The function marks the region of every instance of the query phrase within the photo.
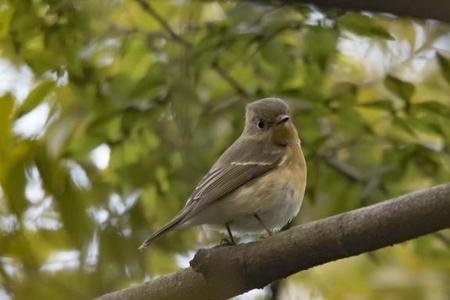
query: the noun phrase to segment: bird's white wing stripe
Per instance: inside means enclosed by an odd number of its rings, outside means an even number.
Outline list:
[[[271,165],[274,163],[270,162],[266,162],[262,161],[258,162],[254,161],[249,161],[245,162],[231,162],[231,165],[243,166],[250,165],[263,165],[261,166]]]

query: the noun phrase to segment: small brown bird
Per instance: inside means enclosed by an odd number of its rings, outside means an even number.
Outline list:
[[[280,229],[296,216],[303,200],[306,183],[306,164],[297,132],[289,114],[289,108],[283,100],[275,98],[266,98],[248,104],[246,108],[246,120],[245,127],[241,135],[220,157],[193,191],[186,204],[172,220],[144,241],[140,249],[147,247],[151,242],[165,233],[174,230],[196,225],[206,224],[215,227],[226,227],[231,242],[235,243],[231,230],[241,232],[254,232],[267,231],[270,235],[273,230]]]

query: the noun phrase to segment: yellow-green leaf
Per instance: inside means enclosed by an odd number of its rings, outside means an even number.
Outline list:
[[[0,98],[0,149],[1,149],[9,137],[10,135],[11,119],[11,115],[14,105],[14,101],[12,96],[8,93]]]
[[[387,76],[384,81],[384,84],[386,88],[394,94],[401,98],[404,102],[405,106],[404,106],[406,110],[409,110],[410,102],[411,98],[413,95],[415,91],[415,86],[412,84],[408,82],[403,81],[395,77],[391,76]]]
[[[450,59],[448,59],[442,55],[438,53],[437,53],[436,57],[441,70],[442,74],[448,83],[450,84]]]
[[[29,112],[42,103],[45,99],[53,90],[56,84],[55,81],[48,79],[50,80],[45,80],[38,84],[28,95],[24,101],[19,108],[17,114],[17,118]]]
[[[360,106],[370,108],[384,110],[390,110],[392,111],[394,109],[393,104],[391,100],[375,100],[377,101],[373,101],[360,104]]]
[[[374,37],[378,37],[393,40],[394,38],[380,25],[374,20],[374,18],[356,13],[348,13],[338,19],[338,25],[342,28],[352,32],[360,35]]]

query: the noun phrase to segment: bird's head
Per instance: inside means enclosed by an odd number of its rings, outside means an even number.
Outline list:
[[[289,109],[288,105],[283,100],[276,98],[265,98],[248,104],[246,108],[246,122],[244,131],[244,135],[254,136],[262,140],[266,140],[278,145],[285,146],[289,144],[298,142],[298,136],[297,131],[291,120]]]

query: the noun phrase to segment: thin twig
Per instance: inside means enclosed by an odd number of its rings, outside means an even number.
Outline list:
[[[445,245],[449,248],[450,248],[450,238],[445,235],[444,234],[440,232],[436,232],[435,234],[434,232],[435,237],[437,238]]]
[[[270,284],[271,295],[270,300],[280,300],[281,298],[280,296],[281,294],[283,279],[280,279]]]
[[[248,60],[252,58],[269,42],[274,38],[283,32],[287,30],[298,30],[300,29],[305,25],[301,22],[289,22],[287,23],[282,25],[271,32],[267,34],[263,37],[254,51],[248,56]]]
[[[156,11],[147,1],[143,0],[136,0],[144,10],[152,16],[170,35],[172,39],[173,39],[179,43],[186,47],[190,47],[193,45],[190,43],[175,32],[162,16],[157,13]]]
[[[237,93],[241,95],[246,97],[250,95],[249,94],[239,83],[239,82],[234,79],[228,72],[219,65],[217,61],[212,62],[212,67],[216,72],[218,74],[232,87],[236,90]]]
[[[183,46],[183,47],[190,48],[193,46],[191,43],[175,32],[168,23],[147,1],[143,0],[134,0],[139,3],[141,7],[157,21],[168,33],[173,40]],[[238,81],[231,76],[228,72],[219,65],[216,60],[211,66],[215,72],[231,86],[239,94],[243,96],[248,97],[249,93],[240,85]]]
[[[363,183],[367,183],[367,178],[358,170],[345,162],[334,157],[324,155],[320,155],[319,158],[323,159],[327,165],[331,167],[343,175],[348,179],[354,182]]]

